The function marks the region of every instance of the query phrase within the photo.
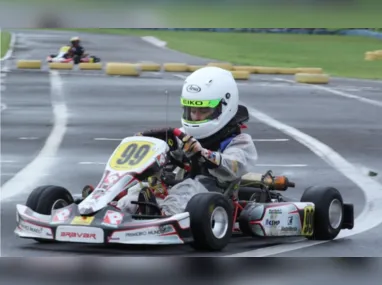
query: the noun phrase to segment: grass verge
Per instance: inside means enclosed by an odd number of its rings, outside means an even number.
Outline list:
[[[376,61],[364,61],[364,55],[365,51],[382,50],[382,41],[378,39],[354,36],[301,35],[238,33],[187,32],[181,31],[169,31],[122,29],[70,29],[83,32],[144,36],[155,36],[167,42],[169,48],[202,57],[213,58],[217,60],[226,61],[240,65],[272,66],[285,67],[321,67],[329,74],[333,76],[370,79],[382,79],[382,60]]]
[[[1,43],[0,50],[0,58],[3,58],[4,54],[5,55],[9,48],[11,37],[10,33],[4,31],[0,31],[0,45]]]

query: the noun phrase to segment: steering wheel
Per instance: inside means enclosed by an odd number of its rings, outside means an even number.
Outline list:
[[[182,154],[182,159],[185,159],[187,165],[192,166],[192,163],[191,158],[195,156],[200,156],[201,153],[199,152],[195,153],[190,156],[186,155],[186,154],[183,150],[177,150],[174,152],[178,152],[180,151]],[[177,137],[182,141],[185,136],[187,136],[185,133],[180,130],[180,129],[175,128],[173,129],[172,130],[173,134]],[[181,165],[177,165],[180,167],[187,170],[188,167],[180,166],[183,165],[184,165],[184,161],[182,161],[173,156],[174,151],[173,153],[172,151],[170,157],[175,161]]]
[[[183,150],[179,149],[174,151],[169,151],[170,164],[172,164],[186,170],[186,173],[185,178],[179,181],[169,181],[170,184],[173,184],[178,183],[192,175],[191,174],[193,167],[193,163],[190,157],[194,157],[196,155],[200,155],[200,152],[196,153],[191,156],[187,156]],[[170,131],[177,137],[182,141],[186,134],[179,129],[175,128],[170,129]]]

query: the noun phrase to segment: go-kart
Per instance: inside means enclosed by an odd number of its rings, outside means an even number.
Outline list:
[[[101,61],[102,60],[98,57],[91,55],[82,56],[82,57],[76,55],[72,57],[67,57],[66,54],[70,48],[69,46],[63,46],[65,47],[61,47],[58,54],[52,54],[47,57],[46,60],[49,63],[53,62],[64,63],[72,63],[76,64],[83,63],[96,63]]]
[[[292,201],[278,193],[296,185],[283,176],[273,176],[271,172],[263,174],[249,173],[240,179],[229,184],[224,193],[212,192],[195,194],[188,203],[184,212],[169,216],[158,214],[153,215],[151,209],[159,206],[144,202],[135,201],[139,210],[134,214],[124,212],[115,207],[112,203],[122,192],[130,189],[134,186],[142,187],[141,193],[152,190],[155,183],[162,185],[157,194],[166,197],[170,182],[164,178],[163,173],[175,167],[173,184],[185,178],[192,165],[186,163],[171,151],[167,142],[157,138],[141,136],[134,136],[123,139],[109,158],[100,182],[88,196],[75,198],[66,188],[52,185],[38,187],[31,192],[25,205],[17,204],[17,226],[14,233],[19,237],[34,239],[40,242],[63,242],[109,244],[113,243],[126,244],[190,244],[195,250],[221,251],[230,241],[235,231],[235,224],[239,226],[240,234],[261,238],[288,236],[302,236],[312,239],[330,240],[335,238],[342,229],[352,229],[354,222],[353,205],[344,203],[339,191],[331,187],[314,186],[305,190],[300,201]],[[181,139],[185,134],[178,129],[173,129],[174,135]]]

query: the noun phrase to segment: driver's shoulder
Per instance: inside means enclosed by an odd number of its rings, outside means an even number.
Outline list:
[[[233,137],[232,141],[231,141],[232,143],[239,142],[253,142],[253,139],[251,135],[247,133],[241,133]]]

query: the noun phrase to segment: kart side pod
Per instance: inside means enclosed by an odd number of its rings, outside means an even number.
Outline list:
[[[342,197],[337,189],[330,187],[308,187],[303,194],[300,202],[264,203],[248,203],[241,213],[239,219],[240,230],[246,235],[258,237],[304,236],[309,239],[322,240],[332,240],[337,236],[342,229],[352,229],[354,226],[354,205],[343,203]]]

